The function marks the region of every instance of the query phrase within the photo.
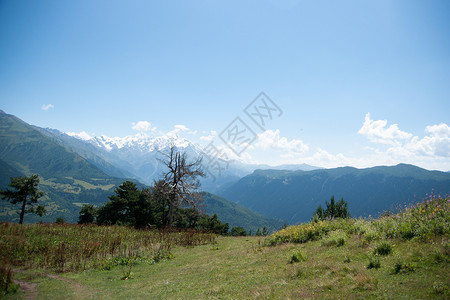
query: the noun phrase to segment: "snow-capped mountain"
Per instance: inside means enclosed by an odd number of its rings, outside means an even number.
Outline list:
[[[94,146],[103,159],[112,164],[133,174],[135,178],[147,184],[152,184],[154,180],[160,178],[163,172],[163,166],[159,160],[172,144],[181,150],[187,153],[189,157],[197,157],[201,152],[201,148],[186,139],[173,135],[167,135],[155,137],[150,136],[144,133],[122,137],[110,137],[103,135],[96,137],[92,137],[84,133],[79,134],[67,133],[65,135]]]
[[[110,176],[126,178],[134,178],[150,186],[156,180],[160,179],[166,168],[160,160],[172,143],[180,150],[185,152],[189,158],[194,159],[204,154],[201,147],[184,138],[172,134],[153,137],[143,133],[122,137],[110,137],[103,135],[95,137],[89,135],[84,132],[80,133],[64,133],[54,129],[45,129],[35,127],[43,133],[95,165],[104,172]],[[219,176],[209,176],[201,180],[202,187],[205,191],[214,192],[230,184],[251,173],[256,169],[279,169],[304,170],[316,167],[304,165],[286,165],[279,168],[265,165],[256,165],[246,164],[239,160],[235,160],[222,170]]]
[[[73,133],[65,133],[68,135],[88,142],[109,152],[120,150],[135,151],[144,153],[146,152],[161,151],[173,144],[178,148],[184,149],[190,147],[199,148],[186,139],[179,137],[175,135],[167,136],[151,137],[144,133],[122,137],[110,137],[103,135],[96,137],[92,137],[83,133],[79,134]]]

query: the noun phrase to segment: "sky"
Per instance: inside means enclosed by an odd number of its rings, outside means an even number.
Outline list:
[[[211,142],[247,162],[275,165],[305,163],[322,167],[354,166],[358,168],[409,163],[428,169],[450,171],[450,1],[392,0],[345,1],[324,0],[194,1],[40,0],[0,0],[0,109],[31,124],[89,136],[121,137],[138,134],[157,136],[175,132],[205,147]],[[240,126],[251,135],[237,149],[230,146],[230,131]],[[264,127],[253,119],[264,119]],[[261,102],[261,91],[266,102]]]

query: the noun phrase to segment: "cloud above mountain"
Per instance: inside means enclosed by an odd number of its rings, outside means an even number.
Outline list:
[[[152,127],[151,125],[152,124],[147,121],[138,121],[137,123],[133,122],[132,125],[132,129],[136,131],[144,132],[151,131],[155,131],[156,129],[156,127]]]
[[[384,152],[388,155],[398,159],[407,159],[423,157],[450,157],[450,127],[444,123],[437,125],[432,125],[426,126],[425,131],[427,135],[421,138],[410,133],[399,130],[398,124],[393,124],[387,127],[387,120],[379,120],[375,121],[370,119],[370,114],[367,112],[364,124],[358,132],[368,138],[372,142],[376,144],[386,144],[390,147]]]
[[[387,120],[379,120],[375,121],[370,118],[370,113],[367,113],[365,117],[365,121],[358,133],[363,135],[367,137],[371,141],[377,143],[388,144],[392,145],[397,144],[402,141],[411,138],[412,134],[399,130],[398,124],[393,124],[387,127]]]
[[[255,144],[255,148],[260,148],[264,150],[271,149],[277,150],[285,152],[284,155],[286,155],[286,151],[289,156],[303,154],[309,150],[309,146],[302,141],[303,140],[295,139],[288,140],[287,138],[280,135],[280,130],[279,129],[275,130],[267,130],[262,133],[258,135],[258,140]]]

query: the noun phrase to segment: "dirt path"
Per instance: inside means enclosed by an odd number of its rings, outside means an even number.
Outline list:
[[[25,295],[25,299],[29,300],[37,298],[38,294],[37,284],[35,283],[28,282],[21,280],[15,279],[14,282],[20,286],[20,290],[21,289],[24,291]]]
[[[25,299],[29,300],[37,298],[38,294],[38,284],[36,283],[28,282],[23,280],[15,279],[15,283],[19,285],[21,289],[25,292]],[[46,273],[35,273],[36,275],[48,277],[52,279],[63,281],[70,284],[77,294],[81,293],[85,291],[86,287],[79,283],[75,282],[70,279],[61,277],[57,275]],[[13,269],[13,273],[25,272],[25,270],[17,269]]]

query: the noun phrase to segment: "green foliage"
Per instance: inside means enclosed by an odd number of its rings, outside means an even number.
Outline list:
[[[98,214],[97,210],[94,205],[90,204],[85,204],[81,209],[79,215],[79,219],[78,224],[94,224],[96,220],[97,214]]]
[[[381,267],[381,264],[380,259],[378,255],[370,255],[369,258],[369,264],[367,266],[368,269],[372,269],[373,268],[377,269]]]
[[[170,232],[166,231],[152,231],[138,230],[123,226],[104,226],[64,224],[60,225],[50,224],[20,225],[0,222],[0,256],[12,265],[53,269],[62,272],[71,270],[75,271],[92,268],[110,268],[118,263],[117,257],[138,258],[158,261],[169,254],[171,247],[176,245],[185,246],[193,246],[214,243],[216,235],[193,230],[189,231]]]
[[[402,260],[398,259],[394,262],[393,273],[393,274],[408,273],[416,271],[417,267],[413,262],[403,262]]]
[[[20,218],[19,223],[23,225],[24,214],[27,212],[35,212],[41,217],[45,212],[45,208],[39,205],[37,209],[34,209],[33,205],[37,203],[39,198],[45,194],[38,189],[39,183],[39,175],[33,175],[29,177],[11,177],[11,182],[8,186],[16,190],[17,191],[13,191],[9,189],[4,190],[0,190],[0,195],[2,199],[10,201],[13,204],[21,204],[21,209],[19,212]],[[27,206],[31,206],[31,208],[27,210]]]
[[[438,280],[434,282],[432,286],[432,291],[434,295],[443,295],[448,293],[448,287],[446,284],[439,280]]]
[[[446,235],[450,234],[450,197],[435,197],[431,194],[429,198],[422,202],[406,208],[404,210],[397,214],[381,218],[373,222],[375,228],[390,238],[397,238],[410,239],[415,238],[423,240],[430,240],[437,236]]]
[[[130,181],[126,181],[114,190],[115,195],[109,196],[110,201],[98,209],[97,223],[111,225],[119,224],[130,225],[136,225],[136,216],[141,209],[145,210],[145,207],[139,205],[140,193],[135,183]]]
[[[392,247],[391,243],[387,241],[382,241],[384,242],[379,243],[374,250],[374,254],[382,255],[384,256],[388,255],[392,253]]]
[[[65,224],[66,223],[64,219],[62,217],[58,217],[55,221],[56,224]]]
[[[242,227],[233,227],[231,230],[231,235],[234,236],[246,236],[247,234],[246,230]]]
[[[214,215],[210,217],[206,215],[201,216],[197,222],[198,226],[198,230],[199,229],[217,234],[223,235],[227,234],[227,233],[229,229],[229,224],[227,223],[222,223],[218,218],[216,214],[214,214]]]
[[[334,246],[339,247],[344,246],[347,240],[347,234],[342,229],[339,229],[329,232],[327,236],[323,238],[322,244],[328,246]]]
[[[169,226],[169,206],[167,196],[168,195],[167,186],[162,181],[156,182],[152,189],[145,188],[140,191],[134,182],[126,181],[115,190],[115,194],[109,197],[110,201],[97,209],[92,206],[84,206],[80,212],[80,223],[85,220],[92,221],[96,215],[96,224],[119,225],[130,225],[139,228],[151,227],[162,228]],[[222,223],[215,214],[211,217],[196,210],[198,209],[176,206],[172,208],[172,219],[171,226],[177,228],[187,228],[198,229],[218,234],[226,234],[229,229],[228,223]]]
[[[340,229],[344,231],[352,230],[352,226],[355,221],[354,219],[335,219],[335,220],[312,222],[308,223],[304,223],[300,225],[290,226],[284,229],[278,231],[269,236],[266,240],[266,245],[274,245],[287,242],[303,243],[320,239],[330,232]]]
[[[289,263],[292,264],[294,263],[306,261],[306,256],[302,251],[298,250],[293,250],[291,254],[289,259]]]
[[[414,238],[421,240],[432,240],[437,237],[442,236],[448,236],[450,233],[450,197],[439,197],[426,200],[411,207],[405,208],[405,210],[397,214],[384,217],[374,220],[354,219],[314,220],[309,223],[304,223],[300,225],[292,226],[277,231],[266,239],[267,245],[274,245],[287,242],[303,243],[323,238],[326,234],[335,230],[339,229],[348,234],[357,234],[361,235],[363,244],[369,244],[375,241],[385,238],[398,238],[408,240]],[[388,242],[383,242],[380,246],[380,251],[392,251],[392,245]]]
[[[320,204],[313,216],[312,220],[316,223],[319,219],[320,220],[339,218],[346,218],[350,217],[350,215],[348,211],[348,204],[342,197],[341,200],[336,203],[335,202],[334,196],[332,196],[330,202],[331,203],[326,202],[326,209],[324,210]]]
[[[18,289],[18,285],[15,284],[13,280],[13,273],[10,267],[6,266],[0,265],[0,298],[8,294],[12,294],[15,293]]]

